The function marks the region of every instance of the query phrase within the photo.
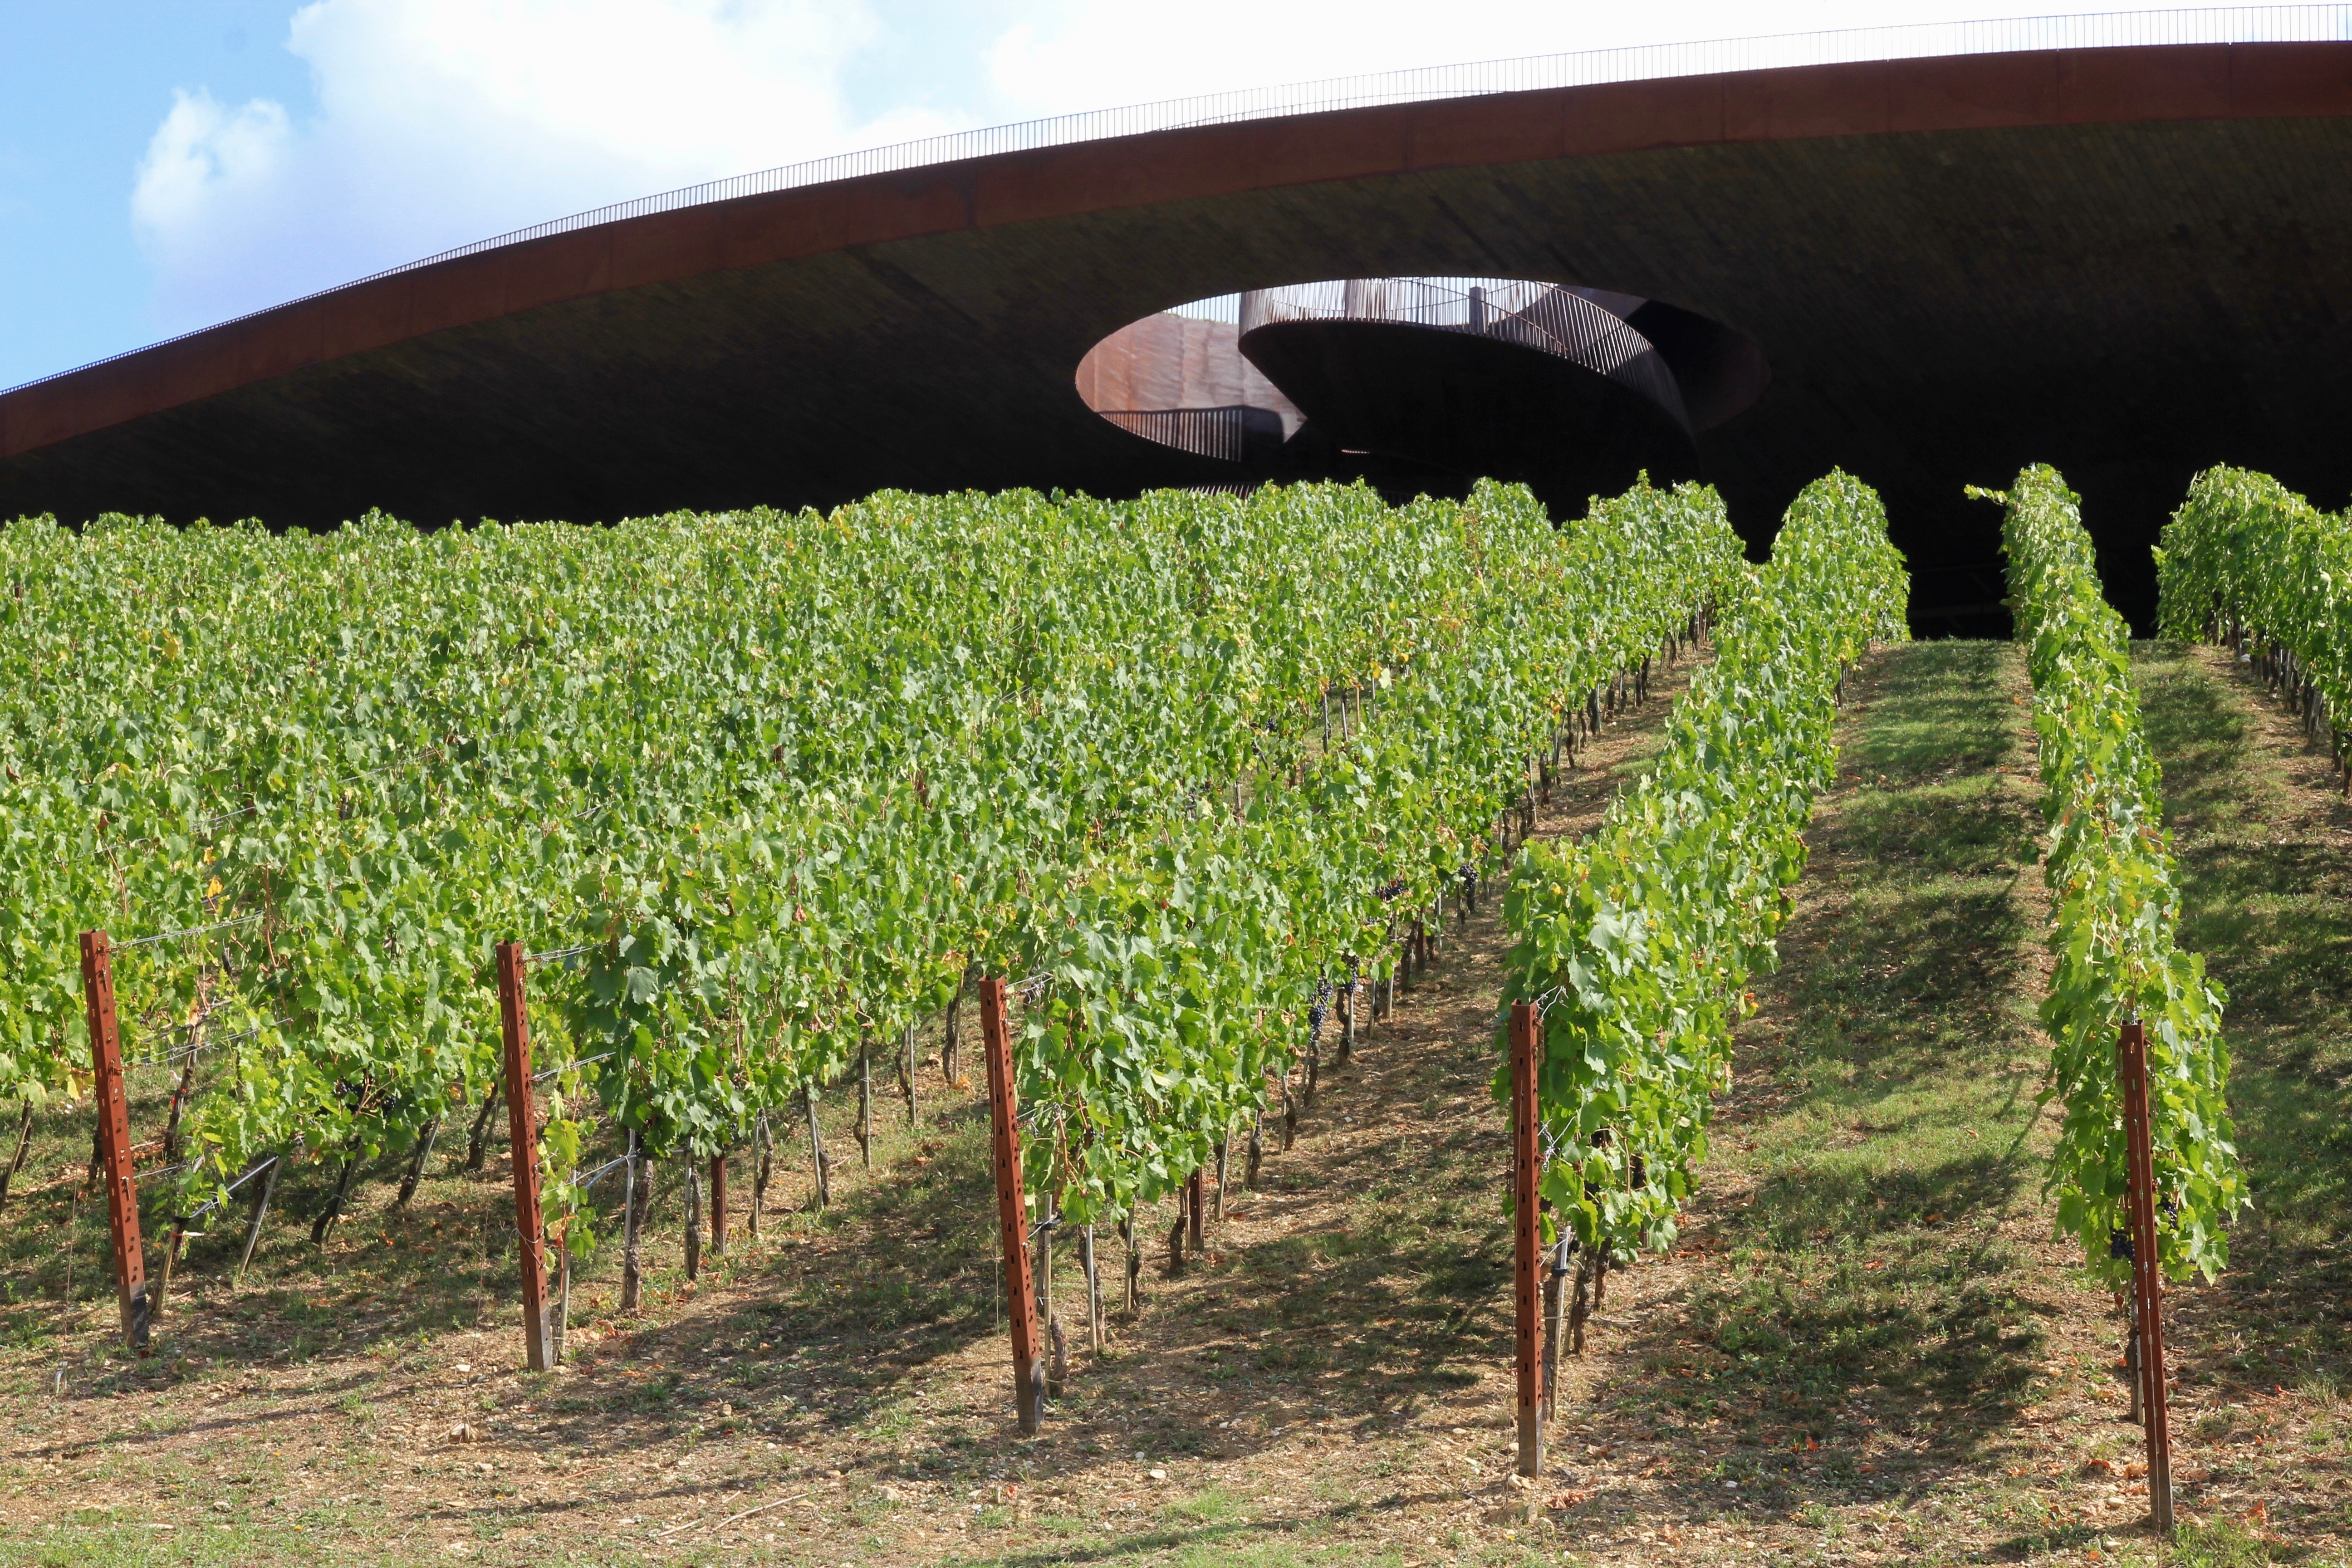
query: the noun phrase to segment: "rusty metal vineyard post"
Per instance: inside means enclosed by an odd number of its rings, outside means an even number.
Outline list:
[[[709,1236],[712,1258],[725,1257],[728,1220],[727,1157],[722,1151],[711,1158],[709,1168]]]
[[[1515,1004],[1510,1021],[1513,1126],[1513,1222],[1515,1240],[1516,1392],[1518,1474],[1531,1479],[1540,1476],[1543,1460],[1541,1359],[1541,1246],[1538,1188],[1539,1121],[1537,1084],[1540,1026],[1538,1009],[1531,1002]]]
[[[2133,1264],[2134,1321],[2138,1340],[2137,1369],[2147,1452],[2147,1482],[2153,1524],[2159,1534],[2168,1535],[2173,1528],[2173,1502],[2170,1481],[2168,1417],[2162,1328],[2162,1273],[2155,1213],[2151,1119],[2146,1037],[2143,1025],[2134,1016],[2122,1025],[2116,1045],[2117,1076],[2123,1097],[2126,1139],[2127,1210]]]
[[[79,937],[84,998],[94,1073],[94,1095],[124,1345],[144,1355],[150,1347],[150,1312],[117,1024],[109,938],[104,931],[84,931]]]
[[[537,1152],[535,1105],[531,1084],[530,1050],[524,976],[525,956],[519,943],[499,942],[496,952],[520,1263],[527,1365],[533,1372],[551,1371],[557,1359],[547,1309],[547,1287]]]
[[[1024,1436],[1038,1431],[1043,1405],[1042,1369],[1039,1365],[1035,1294],[1028,1246],[1028,1229],[1021,1169],[1021,1156],[1004,981],[992,977],[980,982],[980,1002],[992,1116],[993,1162],[1012,1341],[1017,1420]]]

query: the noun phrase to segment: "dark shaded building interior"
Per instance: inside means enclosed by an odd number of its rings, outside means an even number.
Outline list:
[[[1769,382],[1762,350],[1743,334],[1659,302],[1525,279],[1348,279],[1256,291],[1203,304],[1230,320],[1168,312],[1128,325],[1089,351],[1077,380],[1089,406],[1131,435],[1231,466],[1236,484],[1309,479],[1366,479],[1397,500],[1420,493],[1460,496],[1480,476],[1528,483],[1559,517],[1580,513],[1591,495],[1620,492],[1644,471],[1658,483],[1702,477],[1701,435],[1754,403]]]

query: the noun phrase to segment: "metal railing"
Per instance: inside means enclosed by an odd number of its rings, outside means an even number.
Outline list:
[[[1615,48],[1427,67],[1239,90],[1045,118],[931,137],[798,163],[603,206],[467,244],[288,302],[297,304],[394,275],[531,240],[674,210],[853,178],[1009,153],[1208,125],[1435,100],[1781,68],[1979,54],[2170,45],[2352,40],[2352,4],[2333,4],[2123,12],[1895,26]],[[27,387],[92,367],[85,365],[21,384]]]
[[[1100,416],[1120,428],[1155,443],[1204,458],[1239,462],[1279,449],[1283,437],[1281,416],[1273,410],[1244,405],[1151,410],[1099,410]]]
[[[1689,419],[1674,374],[1648,340],[1616,314],[1571,288],[1518,279],[1412,277],[1332,280],[1245,291],[1237,297],[1236,323],[1243,336],[1263,326],[1286,321],[1350,321],[1404,324],[1507,341],[1559,357],[1601,374],[1646,398],[1689,431]]]

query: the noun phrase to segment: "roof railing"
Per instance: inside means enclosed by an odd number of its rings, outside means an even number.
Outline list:
[[[1350,321],[1402,324],[1505,340],[1579,364],[1643,395],[1689,433],[1690,423],[1677,381],[1651,342],[1622,318],[1573,288],[1545,282],[1497,278],[1381,277],[1319,281],[1245,291],[1237,297],[1236,327],[1244,336],[1258,328],[1285,321]]]

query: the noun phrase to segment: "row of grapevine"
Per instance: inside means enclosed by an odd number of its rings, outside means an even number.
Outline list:
[[[2219,466],[2196,477],[2184,504],[2165,527],[2158,552],[2160,626],[2168,636],[2231,643],[2258,663],[2266,680],[2284,694],[2309,733],[2324,737],[2352,791],[2352,760],[2338,718],[2352,711],[2352,513],[2326,514],[2267,475]]]
[[[1437,915],[1440,896],[1490,862],[1568,727],[1570,710],[1594,700],[1591,689],[1675,636],[1737,569],[1738,549],[1712,492],[1641,489],[1598,507],[1561,541],[1531,511],[1511,528],[1474,497],[1475,532],[1464,536],[1484,585],[1444,638],[1381,694],[1373,720],[1352,743],[1248,776],[1240,809],[1162,826],[1054,902],[1038,904],[1019,952],[1044,982],[1026,1015],[1015,1067],[1024,1104],[1043,1105],[1027,1151],[1030,1190],[1049,1193],[1072,1223],[1130,1212],[1210,1160],[1222,1140],[1269,1100],[1268,1078],[1314,1049],[1330,983],[1349,984],[1361,954],[1383,952]],[[1612,624],[1622,652],[1580,656],[1596,628]]]
[[[1246,500],[1158,494],[1135,502],[885,495],[836,512],[660,518],[610,530],[495,526],[425,534],[379,516],[320,539],[110,520],[75,535],[37,521],[0,531],[0,870],[16,894],[0,913],[0,1094],[41,1100],[78,1089],[77,929],[111,928],[132,1058],[184,1067],[192,1089],[178,1213],[298,1144],[352,1163],[427,1141],[455,1102],[488,1106],[498,1079],[491,945],[501,937],[564,958],[536,979],[542,1056],[563,1068],[544,1104],[548,1203],[558,1205],[591,1118],[612,1120],[656,1154],[712,1155],[958,998],[980,971],[1032,975],[1020,1089],[1038,1118],[1028,1180],[1081,1222],[1163,1193],[1256,1110],[1301,1046],[1320,985],[1383,968],[1457,879],[1495,858],[1498,831],[1568,723],[1736,580],[1738,547],[1709,492],[1640,488],[1559,531],[1523,490],[1484,485],[1468,501],[1389,509],[1361,489],[1267,489]]]
[[[1654,771],[1615,796],[1599,830],[1582,842],[1531,845],[1519,858],[1507,896],[1507,956],[1504,1003],[1534,1002],[1541,1010],[1537,1089],[1546,1247],[1583,1252],[1588,1268],[1604,1274],[1612,1259],[1669,1246],[1706,1152],[1713,1098],[1728,1085],[1732,1026],[1751,1007],[1747,977],[1775,962],[1773,944],[1806,858],[1803,831],[1816,797],[1833,777],[1832,721],[1844,670],[1873,641],[1903,639],[1908,581],[1875,493],[1851,477],[1835,472],[1806,488],[1788,512],[1769,565],[1748,579],[1723,609],[1716,658],[1676,706],[1664,752]],[[1507,1047],[1495,1092],[1510,1094]]]
[[[2158,768],[2145,738],[2138,694],[2129,669],[2128,626],[2101,595],[2091,538],[2080,521],[2079,500],[2053,468],[2027,468],[2005,494],[1980,492],[2004,504],[2003,544],[2019,637],[2028,643],[2045,816],[2052,828],[2045,873],[2058,901],[2050,944],[2058,961],[2041,1015],[2053,1042],[2051,1097],[2066,1110],[2048,1175],[2061,1231],[2079,1237],[2092,1270],[2119,1283],[2126,1275],[2126,1128],[2116,1050],[2120,1026],[2136,1017],[2145,1026],[2160,1265],[2168,1278],[2215,1277],[2227,1262],[2226,1222],[2247,1200],[2226,1101],[2228,1055],[2221,1029],[2223,991],[2175,937],[2180,905],[2168,836],[2162,827]]]

